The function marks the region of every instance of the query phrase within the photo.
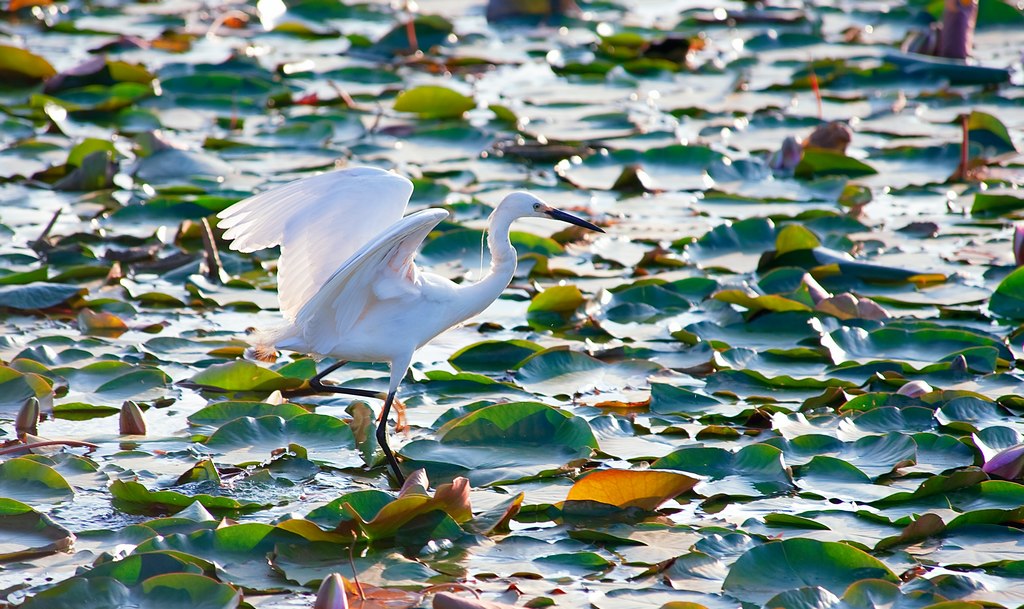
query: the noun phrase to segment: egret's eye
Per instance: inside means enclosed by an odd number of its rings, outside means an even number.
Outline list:
[[[541,209],[541,205],[539,202],[533,204],[533,208],[535,211],[539,211]]]

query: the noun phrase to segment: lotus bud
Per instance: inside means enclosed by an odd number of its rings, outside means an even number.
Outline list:
[[[914,380],[906,383],[897,390],[897,394],[912,398],[916,398],[933,391],[933,388],[926,382],[919,380]]]
[[[344,580],[340,574],[333,573],[324,578],[318,590],[313,609],[348,609],[347,594],[346,596]]]
[[[979,6],[978,0],[946,0],[944,4],[943,20],[939,45],[938,56],[956,59],[966,59],[971,53]]]
[[[983,465],[982,470],[989,475],[1011,480],[1018,478],[1024,469],[1024,444],[1020,444],[1004,450],[995,455]]]
[[[803,154],[803,148],[797,139],[792,136],[788,136],[784,140],[779,151],[773,153],[768,162],[771,169],[778,171],[792,171],[801,161]]]
[[[19,410],[15,423],[15,428],[17,433],[37,434],[37,427],[40,416],[40,405],[39,400],[35,397],[29,397]]]
[[[950,371],[958,373],[965,373],[969,372],[969,367],[966,358],[963,354],[959,354],[950,361]]]
[[[286,401],[281,391],[279,390],[275,390],[266,398],[265,403],[273,405],[280,405],[285,403]]]
[[[146,423],[142,412],[139,406],[133,401],[125,401],[122,406],[120,413],[119,427],[121,435],[146,435]]]
[[[803,276],[802,281],[806,288],[810,297],[815,304],[832,297],[832,294],[829,292],[817,282],[815,278],[806,272]]]
[[[1024,222],[1016,223],[1014,227],[1013,252],[1015,263],[1017,267],[1024,265]]]
[[[429,481],[425,469],[421,468],[411,473],[406,479],[398,494],[399,497],[404,497],[408,495],[427,495],[427,490],[429,487]]]
[[[891,318],[888,312],[874,301],[866,298],[857,298],[857,306],[858,318],[873,320],[882,320]]]
[[[805,147],[812,148],[819,148],[845,154],[847,147],[852,140],[853,133],[849,126],[844,123],[837,121],[834,121],[821,125],[814,129],[805,142]]]

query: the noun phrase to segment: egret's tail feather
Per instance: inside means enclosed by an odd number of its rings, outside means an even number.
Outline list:
[[[245,350],[245,357],[251,359],[267,363],[275,363],[278,357],[277,351],[273,346],[259,344],[261,345],[255,345]]]
[[[293,329],[290,325],[281,327],[254,331],[247,339],[251,347],[245,351],[245,356],[249,358],[264,362],[272,363],[277,360],[277,346],[284,340],[292,336]]]

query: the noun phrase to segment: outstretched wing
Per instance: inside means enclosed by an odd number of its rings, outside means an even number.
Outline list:
[[[317,353],[330,354],[337,344],[345,342],[345,337],[368,308],[378,301],[393,298],[414,297],[418,294],[417,271],[414,259],[423,241],[433,228],[449,215],[443,209],[426,209],[405,217],[363,247],[337,270],[308,302],[297,312],[296,325],[302,329],[305,342]]]
[[[411,182],[405,178],[383,170],[367,167],[356,167],[326,173],[285,184],[244,200],[219,213],[220,227],[226,229],[225,238],[233,241],[230,247],[243,253],[280,245],[281,255],[278,265],[278,287],[280,307],[283,315],[290,320],[294,319],[302,305],[311,299],[334,272],[366,244],[402,218],[413,190]]]

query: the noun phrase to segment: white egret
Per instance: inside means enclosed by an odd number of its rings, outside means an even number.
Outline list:
[[[282,326],[258,332],[251,339],[258,354],[272,352],[277,348],[335,358],[337,362],[314,376],[310,383],[316,390],[385,399],[376,437],[399,484],[405,479],[387,441],[386,428],[396,392],[410,365],[414,352],[440,333],[476,315],[497,299],[513,278],[518,256],[510,241],[510,224],[521,217],[551,218],[601,232],[600,227],[549,206],[533,195],[519,191],[506,196],[489,218],[487,242],[491,255],[491,269],[479,281],[459,285],[441,276],[420,270],[413,261],[424,239],[448,214],[447,210],[431,208],[403,216],[414,187],[408,179],[376,168],[354,167],[301,179],[243,200],[218,214],[231,248],[246,253],[279,245],[278,282],[280,309],[287,322]],[[390,363],[390,382],[386,393],[323,384],[324,377],[349,361]]]

